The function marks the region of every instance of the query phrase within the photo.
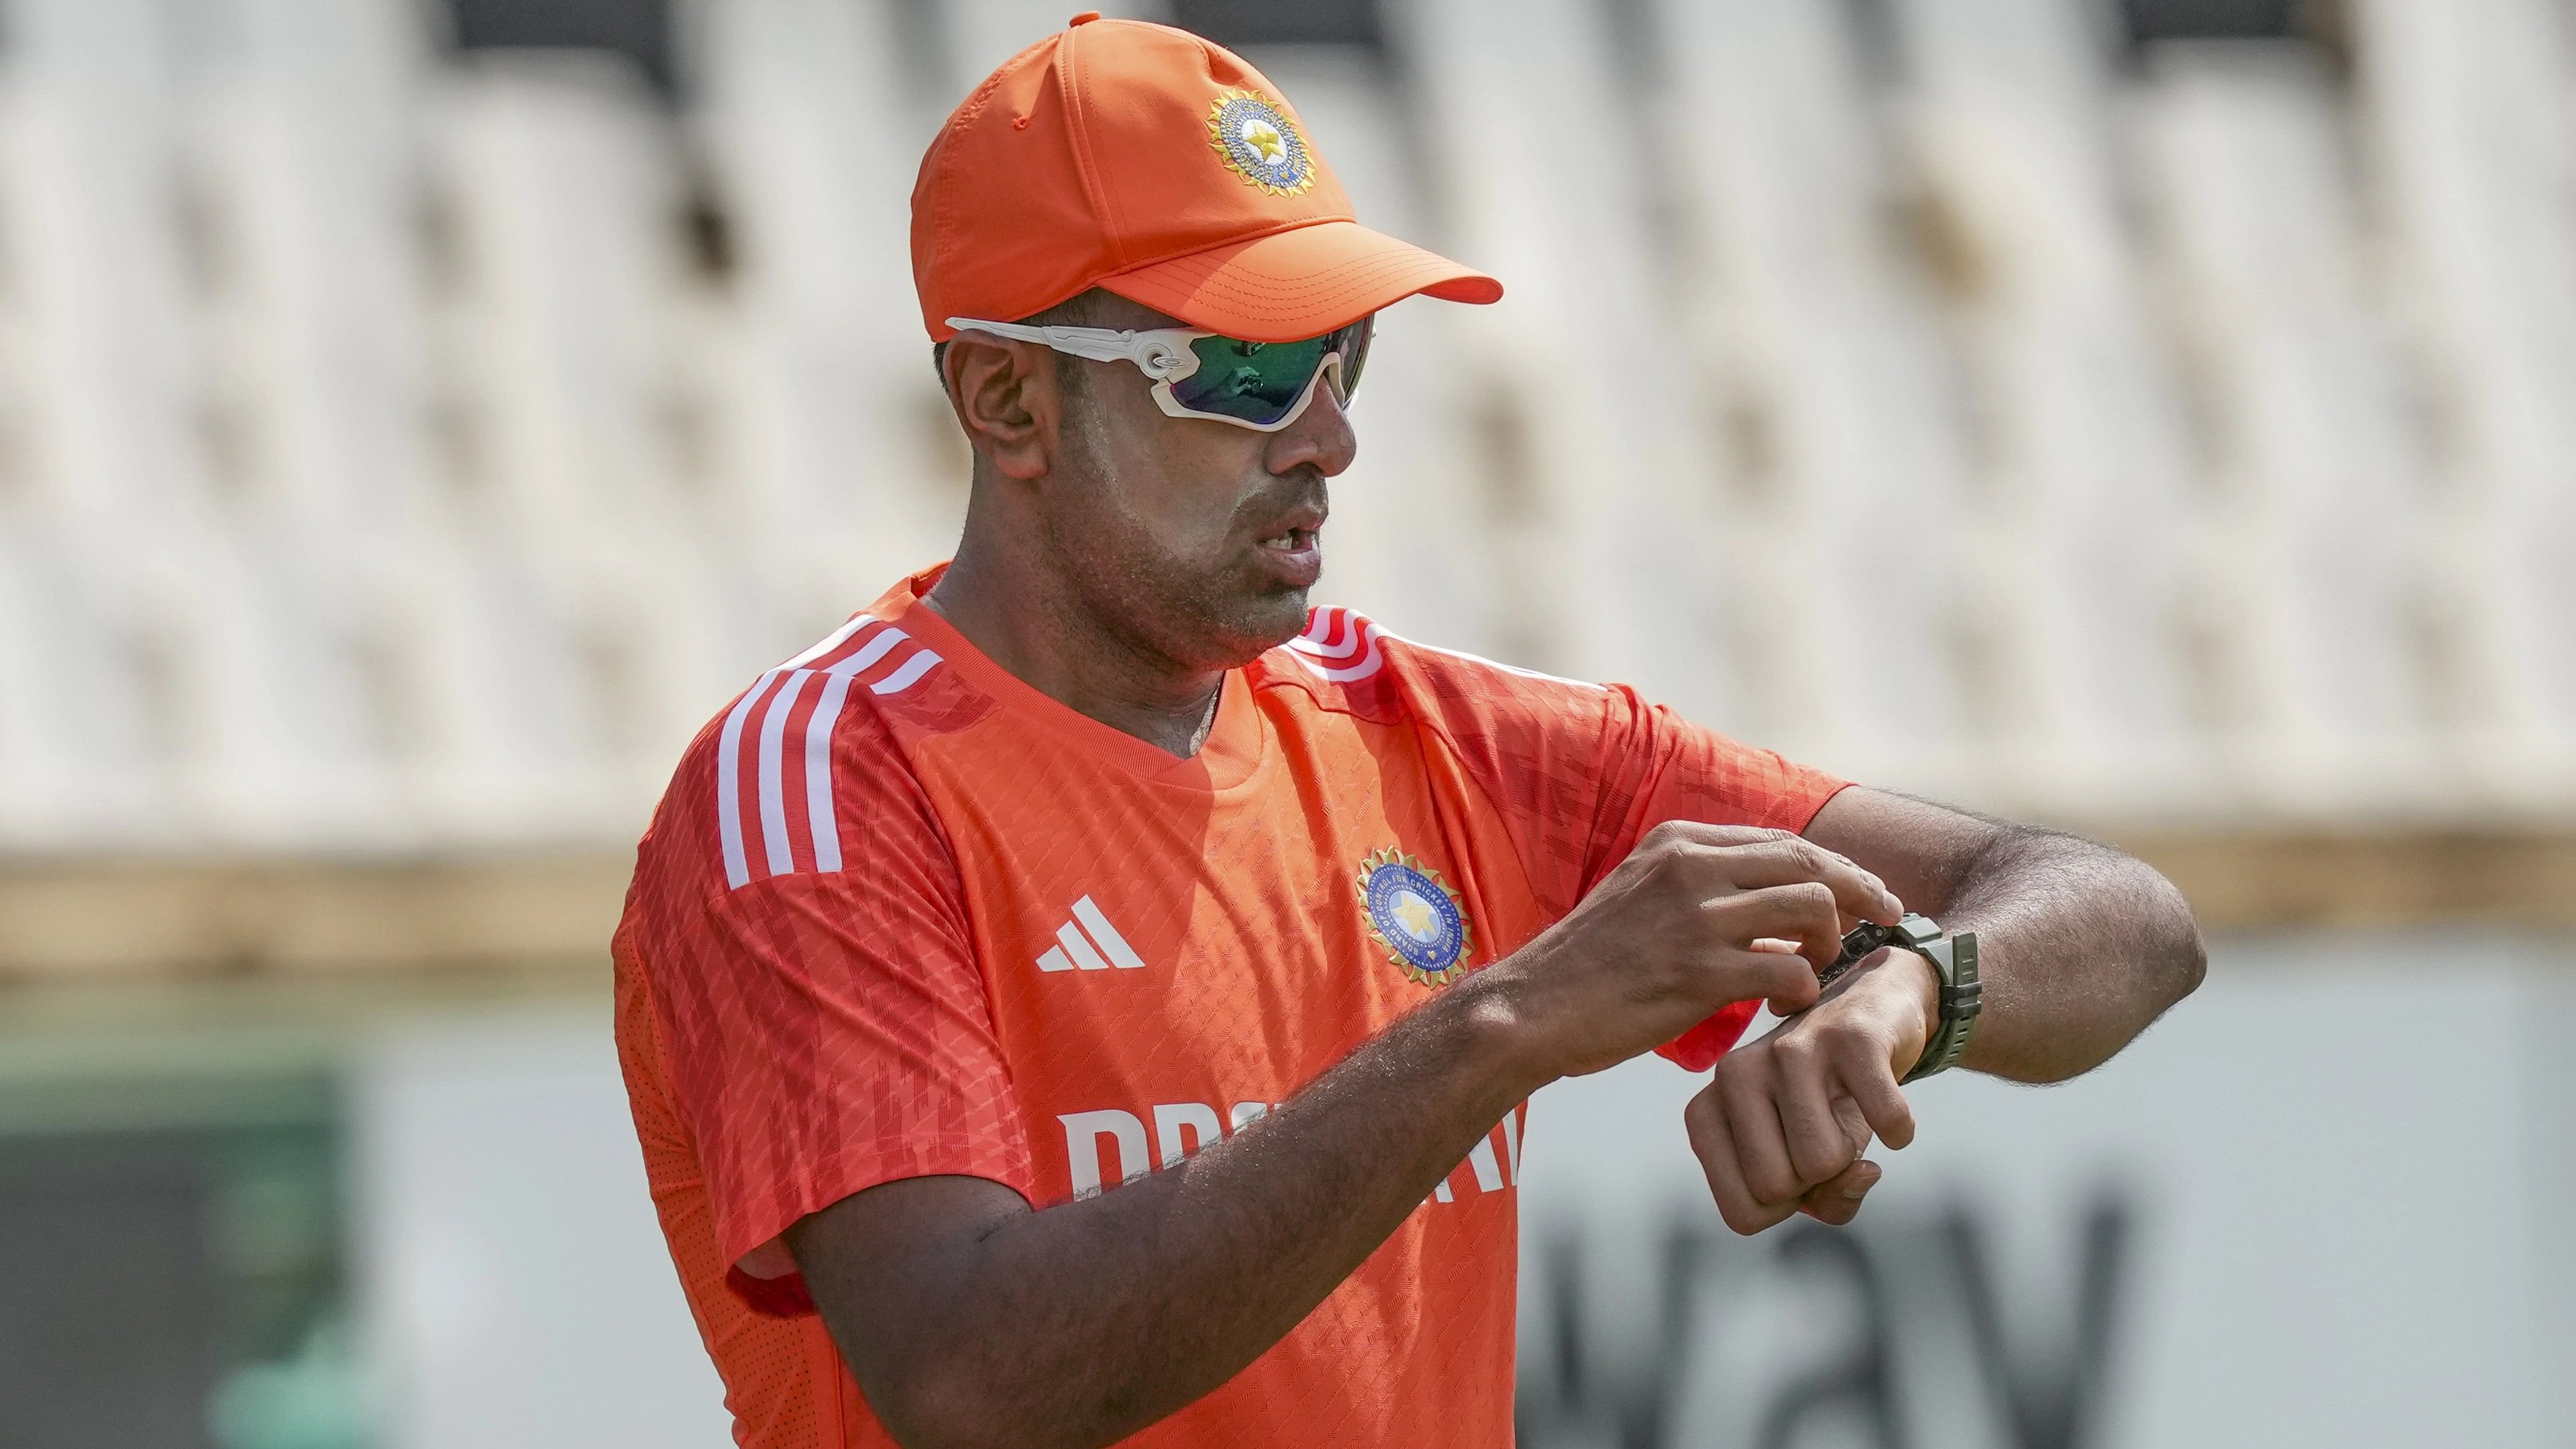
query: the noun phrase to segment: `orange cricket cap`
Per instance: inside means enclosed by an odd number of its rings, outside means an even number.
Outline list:
[[[1016,321],[1098,286],[1205,329],[1257,342],[1294,341],[1323,334],[1416,293],[1469,303],[1493,303],[1503,291],[1496,279],[1356,223],[1349,201],[1291,106],[1257,71],[1226,49],[1182,30],[1085,14],[995,70],[952,114],[926,153],[912,198],[911,246],[917,293],[934,342],[952,337],[948,316]]]

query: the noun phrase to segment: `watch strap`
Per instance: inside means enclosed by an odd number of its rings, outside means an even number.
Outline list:
[[[1913,1068],[1900,1081],[1908,1084],[1955,1066],[1963,1054],[1983,1001],[1975,933],[1964,932],[1919,943],[1910,940],[1902,942],[1932,965],[1939,981],[1937,1026]]]

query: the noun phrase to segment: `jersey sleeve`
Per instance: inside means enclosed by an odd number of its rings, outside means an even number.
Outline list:
[[[1431,716],[1505,816],[1548,917],[1563,916],[1617,866],[1653,826],[1673,819],[1801,831],[1845,782],[1770,751],[1742,744],[1643,699],[1633,689],[1554,678],[1390,639],[1385,651],[1417,695],[1415,710]],[[1690,1070],[1705,1070],[1738,1039],[1759,1006],[1751,1001],[1734,1004],[1659,1051]]]
[[[811,1310],[777,1237],[800,1218],[880,1183],[924,1175],[982,1176],[1034,1197],[1032,1161],[971,940],[958,866],[924,791],[875,719],[852,719],[834,742],[831,787],[843,856],[829,872],[798,856],[795,869],[733,886],[720,873],[656,870],[658,853],[704,858],[712,847],[684,820],[648,835],[629,909],[631,949],[648,968],[662,1013],[675,1095],[695,1146],[731,1287],[756,1308],[775,1313]]]

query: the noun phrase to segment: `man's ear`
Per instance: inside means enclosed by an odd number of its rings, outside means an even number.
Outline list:
[[[1051,470],[1062,418],[1062,396],[1053,354],[1042,346],[967,332],[952,337],[942,358],[943,378],[954,410],[972,446],[1006,476],[1024,480],[1041,476]]]

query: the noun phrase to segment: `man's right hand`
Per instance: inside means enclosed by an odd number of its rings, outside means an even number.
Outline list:
[[[1465,988],[1501,1013],[1535,1087],[1558,1077],[1598,1072],[1672,1039],[1730,1003],[1762,997],[1782,1016],[1805,1008],[1819,998],[1818,973],[1838,959],[1843,934],[1864,920],[1894,925],[1903,906],[1874,874],[1796,835],[1776,830],[1676,821],[1660,824],[1569,914],[1514,954],[1470,978]]]

